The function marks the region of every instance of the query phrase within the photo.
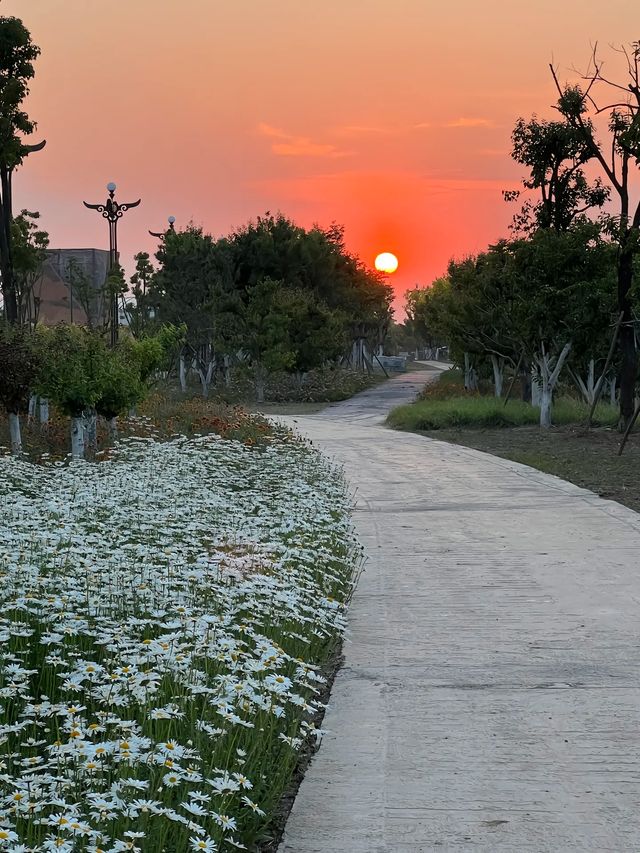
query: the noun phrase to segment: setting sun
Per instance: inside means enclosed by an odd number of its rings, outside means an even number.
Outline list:
[[[398,260],[396,256],[389,252],[383,252],[376,257],[375,262],[375,268],[379,271],[387,273],[394,273],[398,267]]]

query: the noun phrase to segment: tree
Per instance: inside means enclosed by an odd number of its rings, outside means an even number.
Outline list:
[[[37,323],[39,311],[39,298],[33,294],[34,288],[41,276],[43,265],[46,259],[46,250],[49,244],[49,237],[47,232],[38,228],[39,213],[22,210],[21,214],[14,218],[12,224],[12,242],[18,325],[28,325],[32,328]]]
[[[633,417],[638,358],[636,350],[632,295],[634,258],[640,251],[640,201],[632,202],[633,168],[640,167],[640,42],[634,42],[630,47],[621,49],[627,63],[628,75],[625,82],[612,81],[603,75],[603,63],[595,48],[589,69],[583,76],[584,85],[561,85],[555,69],[551,65],[551,71],[559,96],[557,107],[560,113],[575,132],[601,169],[618,203],[618,213],[608,219],[609,232],[617,247],[617,308],[622,317],[619,335],[620,361],[620,426],[623,430]],[[608,139],[602,143],[593,120],[603,113],[608,113]],[[605,96],[605,105],[601,105],[595,98],[602,89]]]
[[[280,214],[274,216],[268,213],[231,234],[229,240],[234,287],[242,300],[256,283],[269,279],[281,282],[286,288],[308,292],[334,312],[334,321],[341,317],[347,344],[355,344],[360,351],[364,342],[374,352],[382,343],[392,315],[391,306],[393,291],[381,274],[369,269],[346,249],[343,228],[334,224],[328,230],[315,227],[307,231]]]
[[[296,354],[291,335],[292,321],[297,307],[294,295],[284,287],[282,282],[267,278],[252,287],[243,309],[241,333],[238,343],[249,357],[253,368],[257,402],[262,403],[264,399],[265,380],[269,372],[280,370],[290,370],[295,366]]]
[[[116,422],[117,416],[138,404],[145,397],[146,389],[141,370],[142,366],[139,352],[135,346],[119,345],[106,351],[100,379],[100,390],[94,405],[95,412],[107,420],[111,436],[115,437],[117,433],[117,427]]]
[[[583,166],[593,158],[593,151],[584,138],[569,121],[545,121],[534,116],[527,122],[522,117],[518,119],[512,133],[512,159],[529,169],[529,176],[523,182],[525,189],[539,191],[540,200],[536,204],[526,201],[521,212],[514,218],[514,231],[527,235],[537,228],[552,228],[557,231],[565,231],[579,218],[594,208],[601,208],[609,196],[609,192],[598,178],[591,185],[586,179]],[[507,200],[515,200],[520,196],[519,191],[509,191],[504,194]]]
[[[597,224],[584,222],[564,232],[557,232],[551,229],[539,229],[531,238],[514,241],[509,245],[511,263],[505,267],[505,274],[510,277],[513,290],[513,303],[511,313],[514,333],[521,347],[535,366],[541,388],[540,409],[540,426],[550,427],[553,393],[561,372],[573,348],[594,330],[587,329],[586,322],[589,314],[587,306],[594,290],[601,287],[610,270],[610,255]],[[597,323],[601,325],[602,317],[597,313]]]
[[[185,391],[184,366],[187,359],[194,364],[201,381],[203,396],[207,395],[216,364],[214,346],[214,340],[223,338],[217,331],[220,324],[220,307],[233,287],[228,244],[224,239],[217,241],[198,227],[191,225],[182,231],[168,232],[156,255],[160,266],[149,287],[150,304],[157,309],[159,322],[186,328],[185,340],[180,357],[181,365],[181,380]]]
[[[149,253],[141,252],[135,255],[136,266],[135,271],[130,280],[134,303],[127,306],[127,311],[130,330],[135,337],[141,337],[154,318],[153,296],[151,287],[156,270],[150,260]]]
[[[41,357],[32,334],[22,328],[1,324],[0,329],[0,403],[8,414],[12,454],[20,454],[22,446],[19,415],[27,408],[30,392],[36,382],[41,364]]]
[[[23,102],[29,92],[29,82],[35,75],[33,63],[40,54],[39,48],[32,43],[30,33],[18,18],[1,16],[0,21],[0,269],[5,315],[8,322],[13,325],[18,322],[18,305],[14,272],[12,229],[12,175],[14,170],[21,165],[28,154],[43,147],[44,143],[37,145],[27,145],[23,138],[34,132],[36,125],[22,108]]]
[[[94,409],[103,392],[107,376],[108,349],[104,340],[98,333],[81,327],[60,324],[51,329],[40,328],[39,332],[43,353],[43,365],[34,390],[43,396],[52,399],[60,411],[71,418],[72,458],[83,458],[85,446],[84,434],[85,430],[84,418],[87,411]]]
[[[295,356],[291,367],[298,375],[300,383],[307,372],[339,358],[345,352],[345,334],[343,318],[338,312],[332,311],[312,293],[298,289],[288,291],[287,300],[282,303],[289,318],[288,336]]]

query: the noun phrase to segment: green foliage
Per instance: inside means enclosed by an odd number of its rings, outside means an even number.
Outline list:
[[[84,411],[95,407],[103,392],[105,385],[109,380],[107,366],[109,356],[107,346],[101,336],[83,327],[60,324],[50,329],[40,328],[38,333],[43,359],[43,366],[34,389],[42,396],[50,398],[63,413],[72,417],[80,417]]]
[[[295,296],[284,289],[281,282],[267,278],[252,287],[243,311],[241,331],[241,338],[237,341],[247,353],[258,371],[271,371],[292,369],[295,363],[296,356],[291,335],[293,315],[296,308]]]
[[[22,105],[29,92],[29,83],[35,74],[33,63],[40,54],[40,49],[32,43],[30,33],[19,18],[2,16],[0,20],[0,163],[11,169],[20,164],[26,153],[22,137],[31,134],[35,128],[35,124],[23,109]]]
[[[141,337],[148,329],[157,325],[151,287],[156,270],[150,261],[149,254],[144,251],[135,255],[136,266],[134,274],[130,277],[131,290],[135,301],[127,303],[127,312],[130,330],[135,337]]]
[[[159,321],[186,325],[185,341],[191,353],[214,352],[220,355],[247,354],[265,370],[280,369],[304,372],[346,352],[352,339],[365,338],[373,348],[383,340],[391,315],[392,291],[380,275],[366,268],[346,250],[341,228],[304,230],[281,215],[266,215],[218,241],[192,225],[181,232],[169,232],[157,254],[160,267],[148,288],[150,304],[157,307]]]
[[[33,325],[37,322],[39,310],[39,299],[32,294],[34,287],[42,273],[42,269],[46,256],[46,250],[49,244],[49,236],[47,232],[38,228],[39,213],[22,210],[20,214],[14,218],[11,224],[12,257],[14,270],[16,296],[19,325]]]
[[[12,324],[20,323],[12,254],[12,217],[11,176],[14,169],[21,164],[33,147],[26,144],[23,138],[34,132],[35,124],[23,109],[23,102],[29,92],[29,82],[34,76],[33,63],[41,51],[32,43],[30,33],[18,18],[1,16],[0,21],[0,271],[5,319]]]
[[[223,296],[231,288],[231,272],[227,245],[224,240],[217,241],[198,227],[190,224],[185,230],[168,232],[156,255],[160,268],[148,284],[149,304],[156,309],[159,322],[179,326],[183,324],[186,329],[186,343],[195,348],[210,343],[215,337],[217,324],[224,324],[217,310]]]
[[[539,228],[552,228],[557,231],[565,231],[588,211],[594,208],[600,208],[608,200],[609,191],[598,178],[591,185],[587,180],[582,166],[594,157],[593,149],[580,130],[569,121],[552,121],[540,120],[534,115],[528,122],[519,117],[512,134],[512,159],[529,169],[529,176],[523,182],[525,189],[539,192],[539,201],[534,204],[527,200],[521,212],[514,219],[514,231],[529,235]],[[508,200],[519,198],[519,192],[505,194]]]
[[[428,342],[416,333],[415,324],[413,319],[408,317],[404,323],[398,323],[393,320],[391,321],[387,330],[384,342],[384,354],[395,356],[402,352],[413,352],[421,346]],[[407,299],[409,299],[410,294],[407,294]]]
[[[498,243],[474,258],[450,262],[447,277],[436,280],[430,288],[411,292],[408,308],[412,321],[422,332],[447,341],[457,359],[465,352],[487,359],[492,353],[515,364],[522,352],[531,359],[543,350],[554,355],[568,340],[573,343],[574,356],[581,364],[590,358],[605,358],[613,313],[615,309],[615,259],[611,246],[604,240],[597,223],[579,222],[564,232],[542,227],[528,237]]]
[[[145,359],[153,355],[151,346],[144,347],[125,345],[119,345],[114,349],[105,350],[100,379],[99,394],[94,404],[96,412],[108,419],[112,419],[143,400],[146,392],[146,386],[141,376],[141,369]],[[162,352],[158,344],[158,351]]]
[[[11,327],[5,324],[0,324],[0,404],[9,413],[18,413],[26,407],[32,386],[37,379],[41,366],[41,354],[36,341],[32,333],[19,327]]]

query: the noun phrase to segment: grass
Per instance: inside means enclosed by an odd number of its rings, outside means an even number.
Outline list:
[[[389,425],[397,429],[409,431],[427,431],[451,428],[509,428],[536,425],[539,421],[539,409],[519,400],[510,400],[505,407],[503,399],[479,396],[462,396],[448,399],[425,399],[397,408],[391,412],[388,418]],[[556,425],[575,424],[586,421],[588,407],[576,400],[565,398],[557,401],[553,408],[553,420]],[[615,425],[618,410],[605,404],[599,406],[596,412],[595,423],[602,425]]]

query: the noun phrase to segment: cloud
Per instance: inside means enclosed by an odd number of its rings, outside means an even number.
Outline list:
[[[296,136],[266,123],[260,123],[257,130],[261,135],[272,139],[271,148],[272,152],[278,156],[291,157],[304,157],[327,158],[333,159],[350,156],[352,152],[342,150],[333,144],[314,142],[310,137]]]
[[[403,134],[407,128],[396,126],[361,125],[347,125],[334,128],[334,132],[337,136],[350,138],[353,137],[377,135],[384,136],[393,136]]]
[[[485,118],[458,117],[457,119],[450,121],[443,125],[444,127],[451,128],[468,128],[489,127],[493,127],[494,123],[490,120]]]

